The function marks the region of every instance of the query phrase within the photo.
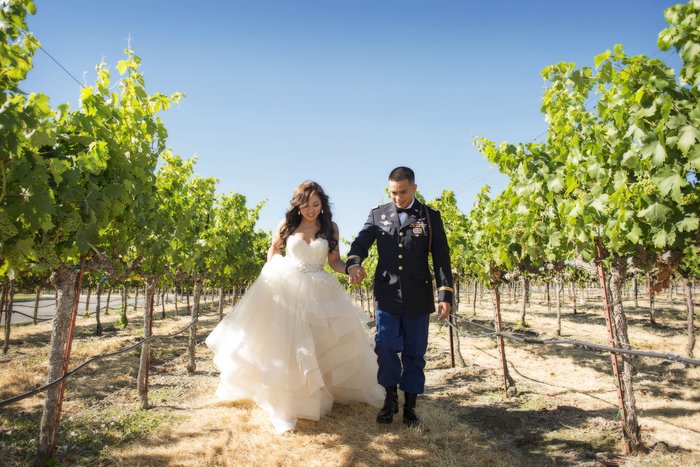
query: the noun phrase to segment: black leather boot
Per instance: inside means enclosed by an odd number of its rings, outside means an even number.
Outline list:
[[[405,403],[403,411],[403,423],[411,427],[419,425],[419,420],[415,413],[415,409],[417,397],[417,394],[409,393],[404,393],[405,399]]]
[[[375,420],[379,423],[387,424],[392,422],[394,414],[398,412],[399,408],[398,401],[397,386],[386,387],[386,394],[384,403]]]

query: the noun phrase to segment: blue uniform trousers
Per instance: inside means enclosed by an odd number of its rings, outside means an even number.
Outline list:
[[[424,356],[427,348],[429,315],[412,318],[407,318],[402,315],[393,315],[377,308],[376,317],[375,351],[378,361],[378,383],[384,387],[398,385],[402,391],[421,395],[424,391],[425,378],[424,374],[425,360]]]

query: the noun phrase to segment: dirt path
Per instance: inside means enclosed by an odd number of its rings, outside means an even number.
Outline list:
[[[113,361],[102,361],[68,384],[64,421],[59,439],[59,461],[65,464],[96,465],[521,465],[700,465],[700,369],[648,359],[636,359],[635,387],[645,443],[656,450],[642,457],[627,459],[621,456],[619,423],[615,420],[616,398],[608,355],[569,347],[529,346],[507,342],[506,352],[519,394],[507,399],[503,394],[495,343],[492,338],[461,338],[466,368],[450,368],[447,327],[432,322],[427,371],[427,393],[419,399],[418,411],[424,427],[412,430],[398,423],[383,427],[374,423],[375,409],[364,405],[337,406],[319,422],[301,421],[293,432],[275,436],[264,412],[250,402],[220,403],[213,397],[218,375],[205,345],[199,344],[197,373],[188,376],[185,369],[185,337],[173,338],[155,346],[151,390],[152,410],[139,411],[135,383],[138,353]],[[48,332],[39,325],[19,327],[9,353],[0,366],[0,399],[41,382]],[[31,460],[41,400],[36,397],[0,410],[0,453],[9,465],[23,465]],[[634,347],[681,354],[686,340],[681,310],[661,307],[658,326],[650,327],[644,311],[630,311],[630,336]],[[79,328],[74,360],[78,362],[98,352],[112,351],[137,340],[140,333],[137,315],[125,331],[108,326],[104,338],[92,338],[89,323]],[[579,339],[605,343],[604,321],[594,308],[580,308],[577,315],[565,312],[563,334]],[[544,306],[535,304],[528,311],[527,321],[540,337],[553,337],[554,319]],[[159,334],[182,327],[189,320],[182,316],[157,322]],[[200,326],[202,339],[218,320],[214,315],[205,316]],[[489,327],[490,310],[484,302],[475,320]],[[505,305],[504,322],[513,324],[518,316],[515,305]],[[464,333],[482,333],[472,326],[464,325]]]

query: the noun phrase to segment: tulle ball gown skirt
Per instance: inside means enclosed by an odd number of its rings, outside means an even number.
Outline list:
[[[367,319],[362,311],[355,307],[336,278],[319,268],[297,263],[289,258],[276,255],[264,267],[258,278],[238,303],[215,328],[205,342],[213,350],[215,363],[220,371],[220,380],[216,393],[220,400],[253,400],[269,414],[276,431],[280,433],[294,428],[298,418],[317,420],[331,409],[333,402],[346,404],[362,402],[381,407],[385,390],[377,384],[377,363],[370,341],[364,330]]]

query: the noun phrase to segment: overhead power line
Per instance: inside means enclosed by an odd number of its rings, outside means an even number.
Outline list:
[[[32,35],[26,36],[31,39],[35,43],[39,49],[43,52],[54,62],[70,77],[81,87],[84,88],[87,87],[82,83],[55,58],[46,50],[42,46],[36,38]]]

